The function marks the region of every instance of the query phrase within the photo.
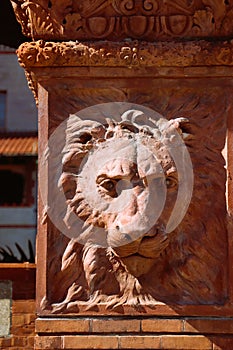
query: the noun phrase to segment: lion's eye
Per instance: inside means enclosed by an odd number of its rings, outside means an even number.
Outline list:
[[[102,187],[108,191],[110,192],[114,190],[116,185],[116,182],[112,180],[107,179],[107,180],[102,181],[100,185]]]
[[[166,185],[168,189],[172,189],[177,187],[177,180],[173,177],[167,177],[166,180]]]

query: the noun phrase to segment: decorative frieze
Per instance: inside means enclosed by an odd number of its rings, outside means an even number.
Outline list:
[[[175,38],[228,37],[233,35],[233,24],[232,20],[233,10],[233,4],[231,0],[146,0],[96,0],[92,1],[88,0],[77,1],[65,0],[37,0],[33,1],[23,0],[11,0],[18,20],[22,26],[24,34],[34,39],[55,40],[98,40],[102,39],[115,40],[120,40],[125,38],[138,39],[142,39],[150,41],[159,40],[167,40]]]
[[[18,50],[19,61],[23,67],[37,67],[60,66],[88,66],[129,67],[133,66],[146,67],[166,67],[170,66],[174,67],[201,66],[220,66],[224,65],[233,66],[233,44],[231,41],[219,42],[194,41],[190,42],[177,43],[171,42],[161,43],[151,43],[134,41],[130,42],[121,42],[117,43],[104,41],[98,42],[81,43],[72,41],[66,42],[45,42],[41,40],[40,41],[22,44]]]

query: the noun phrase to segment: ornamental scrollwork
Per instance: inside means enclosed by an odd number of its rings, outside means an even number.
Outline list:
[[[37,0],[33,1],[23,0],[11,0],[18,20],[21,24],[24,34],[34,39],[53,40],[95,40],[104,39],[116,41],[123,39],[142,39],[148,41],[160,40],[162,41],[174,38],[227,37],[233,35],[233,24],[232,20],[233,10],[233,4],[231,1],[217,0],[107,0],[109,1],[98,0],[92,1],[88,0],[76,2],[69,0]]]

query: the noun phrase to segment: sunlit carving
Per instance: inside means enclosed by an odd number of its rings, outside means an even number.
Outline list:
[[[143,0],[139,1],[131,0],[112,0],[104,1],[102,0],[73,2],[68,0],[37,0],[33,2],[24,0],[11,0],[18,20],[21,24],[25,34],[36,39],[54,40],[55,39],[74,39],[88,40],[103,39],[118,40],[123,38],[142,39],[142,38],[153,42],[155,39],[166,40],[173,37],[186,37],[190,38],[215,36],[219,37],[232,36],[233,28],[231,18],[233,9],[233,5],[226,1],[206,0]],[[136,16],[136,20],[133,21],[131,16]]]

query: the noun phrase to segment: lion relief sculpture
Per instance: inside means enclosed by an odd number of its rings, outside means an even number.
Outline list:
[[[62,170],[59,185],[65,194],[67,209],[64,219],[66,226],[71,228],[73,220],[78,220],[82,228],[69,242],[62,254],[61,269],[56,278],[59,285],[59,296],[52,306],[53,312],[75,312],[81,304],[92,310],[102,303],[108,308],[116,310],[126,305],[142,310],[145,306],[152,307],[158,302],[164,302],[181,304],[214,303],[221,303],[225,296],[224,284],[225,272],[220,261],[224,259],[225,247],[216,230],[221,230],[221,235],[225,235],[224,221],[215,213],[216,208],[203,219],[203,209],[199,202],[203,196],[203,188],[192,183],[192,163],[189,157],[189,146],[192,160],[194,138],[188,119],[180,118],[168,121],[162,118],[144,125],[139,115],[129,111],[123,115],[120,121],[108,118],[104,124],[93,120],[81,120],[76,117],[71,118],[67,127],[65,147],[63,151]]]

